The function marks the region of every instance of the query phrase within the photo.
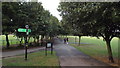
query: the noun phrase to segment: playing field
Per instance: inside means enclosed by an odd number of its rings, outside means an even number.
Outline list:
[[[20,40],[20,38],[19,38],[14,35],[8,35],[10,45],[17,44],[21,43],[19,42]],[[6,46],[6,36],[4,35],[0,35],[0,46]],[[30,38],[29,42],[33,42],[33,38]],[[24,40],[21,42],[24,43]]]

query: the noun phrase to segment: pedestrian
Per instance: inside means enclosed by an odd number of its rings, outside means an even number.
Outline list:
[[[64,38],[64,43],[66,43],[66,38]]]
[[[66,38],[66,42],[68,45],[68,38]]]

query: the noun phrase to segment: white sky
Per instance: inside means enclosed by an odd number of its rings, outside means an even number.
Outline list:
[[[57,10],[60,0],[38,0],[38,2],[42,2],[43,7],[47,10],[49,10],[52,15],[57,17],[59,21],[60,20],[62,19],[59,14],[60,14]]]

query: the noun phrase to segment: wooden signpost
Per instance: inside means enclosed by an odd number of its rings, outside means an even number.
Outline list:
[[[21,28],[20,29],[19,27],[18,32],[25,32],[26,33],[25,40],[25,60],[27,60],[27,51],[28,43],[27,38],[29,34],[30,31],[31,33],[31,28],[30,30],[28,25],[25,25],[25,28],[27,29]]]

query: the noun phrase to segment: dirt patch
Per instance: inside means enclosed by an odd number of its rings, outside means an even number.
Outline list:
[[[120,62],[120,59],[114,58],[114,61],[116,62],[112,63],[108,60],[108,57],[102,57],[94,56],[93,58],[97,59],[98,60],[106,63],[113,66],[119,66],[118,61],[119,60]]]

